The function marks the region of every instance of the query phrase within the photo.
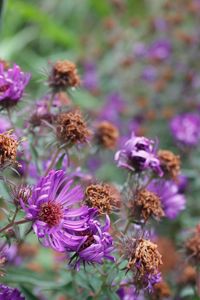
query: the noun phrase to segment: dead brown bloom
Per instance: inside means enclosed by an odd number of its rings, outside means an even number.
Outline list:
[[[191,260],[196,264],[199,264],[200,262],[200,235],[198,231],[196,231],[193,235],[192,237],[188,238],[188,239],[185,244],[186,253]]]
[[[158,151],[158,156],[160,160],[161,164],[161,167],[163,171],[166,176],[176,180],[180,172],[180,157],[176,155],[170,151],[166,150],[162,150]]]
[[[60,60],[53,65],[50,76],[49,77],[49,86],[59,90],[64,89],[71,87],[76,87],[80,84],[80,80],[78,75],[77,72],[76,65],[73,63],[67,60],[60,61]]]
[[[129,260],[127,267],[128,269],[132,269],[137,264],[139,264],[138,270],[139,274],[141,277],[148,273],[149,274],[156,274],[160,265],[162,264],[162,257],[158,250],[158,246],[149,240],[146,240],[141,238],[137,241],[133,250],[131,258]]]
[[[156,243],[158,246],[158,250],[162,256],[162,262],[163,262],[159,269],[162,273],[162,274],[166,274],[176,268],[179,262],[180,262],[180,258],[174,244],[173,243],[169,238],[165,237],[159,237],[156,239]]]
[[[167,298],[167,297],[171,296],[171,291],[168,285],[165,281],[161,281],[161,282],[155,284],[154,287],[153,299],[160,300],[164,299],[162,298]]]
[[[192,266],[191,265],[187,265],[181,272],[181,275],[178,281],[182,284],[196,284],[197,273],[196,269]]]
[[[104,148],[111,149],[115,148],[117,141],[119,137],[119,132],[117,128],[111,123],[107,121],[103,121],[98,125],[95,133],[95,137],[96,143]]]
[[[114,208],[119,206],[120,198],[119,193],[116,189],[116,188],[108,184],[92,184],[86,188],[85,195],[85,202],[86,202],[88,206],[93,207],[98,209],[99,214],[110,213]]]
[[[5,60],[1,59],[0,60],[0,65],[1,63],[6,71],[9,67],[9,62]]]
[[[82,115],[79,111],[72,111],[70,112],[62,113],[57,117],[56,124],[56,129],[57,137],[60,142],[64,144],[67,143],[69,147],[75,145],[73,144],[82,143],[86,143],[91,133],[88,129]]]
[[[139,217],[142,217],[145,221],[151,217],[151,216],[155,217],[159,219],[165,215],[165,214],[161,206],[161,203],[159,198],[155,193],[151,192],[146,189],[142,189],[137,192],[137,193],[133,203],[133,214],[135,215],[139,215]]]
[[[19,144],[19,142],[12,137],[11,132],[6,132],[1,134],[0,135],[0,167],[5,167],[11,164],[16,163],[17,148]]]

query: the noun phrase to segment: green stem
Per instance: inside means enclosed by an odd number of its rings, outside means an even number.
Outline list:
[[[26,219],[21,219],[21,220],[14,222],[12,222],[8,224],[2,228],[0,229],[0,233],[1,233],[6,230],[14,226],[14,225],[18,225],[23,224],[31,221]]]
[[[55,153],[54,156],[53,156],[50,164],[46,171],[44,176],[47,176],[49,172],[54,166],[56,160],[60,152],[60,149],[58,148]]]

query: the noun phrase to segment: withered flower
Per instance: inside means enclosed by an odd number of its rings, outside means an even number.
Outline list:
[[[88,206],[93,207],[98,209],[99,214],[103,214],[105,213],[109,214],[113,209],[119,206],[120,198],[119,192],[117,190],[114,186],[107,184],[92,184],[87,187],[85,191],[85,202],[86,202]]]
[[[80,80],[78,75],[76,65],[70,61],[66,60],[60,61],[62,60],[58,60],[53,66],[49,77],[49,86],[53,88],[55,90],[60,90],[65,89],[71,87],[76,87],[80,84]]]
[[[0,58],[0,65],[1,63],[4,67],[4,70],[7,70],[9,67],[9,62],[5,60]]]
[[[182,271],[181,269],[181,274],[179,279],[178,281],[182,284],[194,284],[196,283],[197,273],[196,269],[192,266],[191,265],[187,265]]]
[[[72,146],[76,144],[81,144],[86,143],[91,133],[88,129],[82,115],[80,111],[76,111],[64,112],[57,116],[56,123],[56,134],[59,141],[63,144],[67,144],[68,146]]]
[[[142,189],[137,192],[137,193],[133,203],[133,214],[135,215],[139,215],[139,217],[142,217],[145,221],[151,217],[152,216],[159,219],[165,215],[165,214],[161,206],[161,202],[158,196],[154,193],[146,189]]]
[[[102,147],[104,148],[111,149],[115,148],[117,141],[119,137],[119,132],[117,128],[111,123],[107,121],[102,121],[102,122],[98,124],[95,134],[94,138],[95,138],[97,144]]]
[[[136,241],[135,246],[133,249],[132,253],[127,266],[128,269],[133,269],[131,268],[136,267],[138,271],[141,276],[145,276],[147,273],[150,274],[156,274],[158,271],[159,266],[163,263],[162,262],[161,255],[158,250],[158,246],[149,240],[148,240],[141,238]]]
[[[191,260],[192,261],[196,264],[199,264],[200,262],[200,234],[197,229],[194,234],[189,238],[187,240],[185,244],[186,253]]]
[[[158,157],[160,161],[162,170],[163,170],[165,176],[166,176],[175,180],[177,179],[177,177],[180,173],[180,157],[177,155],[176,155],[170,151],[166,150],[161,150],[159,151],[158,152]]]
[[[15,163],[16,163],[17,149],[19,142],[11,135],[11,131],[7,132],[5,132],[1,134],[0,135],[0,168],[3,168]]]
[[[153,299],[158,300],[162,300],[164,298],[170,297],[171,295],[171,291],[168,284],[164,281],[162,281],[160,282],[155,284],[154,287]]]

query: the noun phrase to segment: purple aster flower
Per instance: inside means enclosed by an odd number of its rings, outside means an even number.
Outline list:
[[[25,300],[25,297],[22,295],[21,295],[20,291],[16,288],[9,287],[5,285],[1,284],[0,287],[0,300]]]
[[[41,178],[37,185],[33,190],[31,198],[28,201],[28,205],[21,204],[26,212],[26,217],[33,222],[33,229],[40,240],[41,238],[42,244],[46,247],[50,247],[61,252],[67,250],[73,251],[76,250],[80,243],[84,239],[82,236],[78,236],[78,233],[83,231],[86,226],[86,217],[88,213],[88,207],[84,206],[77,208],[72,207],[83,199],[83,193],[81,188],[79,185],[72,187],[73,183],[73,180],[65,175],[64,171],[60,170],[56,171],[52,170],[46,177]]]
[[[196,113],[186,113],[184,114],[178,115],[174,117],[171,121],[170,125],[172,133],[177,142],[184,146],[188,146],[191,147],[195,146],[199,143],[200,139],[200,133],[199,129],[200,125],[200,115]]]
[[[154,285],[158,283],[162,280],[162,277],[160,272],[153,274],[146,274],[144,278],[143,279],[143,283],[145,287],[144,289],[148,290],[149,293],[153,292]]]
[[[13,68],[4,69],[4,68],[3,64],[0,64],[0,105],[4,107],[9,107],[17,104],[20,99],[22,98],[24,90],[30,79],[31,75],[28,73],[24,73],[20,68],[18,65],[14,64]]]
[[[141,172],[142,171],[150,169],[156,172],[160,176],[162,176],[162,171],[160,167],[160,163],[158,158],[156,156],[155,152],[154,141],[144,137],[138,137],[133,134],[131,138],[125,143],[124,148],[118,151],[115,155],[115,159],[117,162],[118,167],[121,167],[126,168],[131,171]]]
[[[181,211],[185,209],[186,204],[186,200],[185,196],[179,193],[179,188],[175,183],[171,181],[157,180],[153,180],[148,187],[149,190],[155,192],[159,197],[161,201],[162,207],[165,213],[165,216],[170,219],[175,219]]]
[[[165,39],[161,39],[154,41],[150,46],[148,50],[148,56],[150,59],[162,61],[167,59],[170,55],[172,50],[172,46],[169,40]]]
[[[104,226],[103,226],[96,220],[94,218],[97,212],[96,210],[92,209],[90,211],[90,219],[88,222],[88,228],[81,233],[84,237],[84,239],[77,249],[76,253],[72,256],[71,261],[75,260],[74,264],[78,270],[82,262],[84,266],[86,262],[89,264],[91,263],[95,263],[102,264],[104,259],[108,259],[114,262],[114,257],[110,254],[113,249],[113,241],[111,236],[108,231],[110,227],[110,220],[108,216],[106,216],[106,222]]]

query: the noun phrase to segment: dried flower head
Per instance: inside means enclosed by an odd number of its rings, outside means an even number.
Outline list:
[[[85,200],[88,206],[99,209],[98,210],[99,214],[108,213],[110,213],[113,208],[117,206],[118,206],[119,200],[119,194],[115,187],[112,186],[108,184],[92,184],[86,188],[85,195]]]
[[[136,213],[140,215],[145,221],[152,216],[153,216],[159,219],[165,215],[165,214],[161,206],[161,202],[158,196],[154,193],[146,189],[142,189],[137,192],[135,199],[133,203],[133,211],[134,215]]]
[[[16,163],[17,149],[19,142],[11,135],[11,131],[9,132],[7,132],[0,134],[0,167],[2,168],[14,163]]]
[[[117,128],[111,123],[107,121],[104,121],[99,124],[98,125],[95,133],[95,137],[96,143],[104,148],[111,149],[115,148],[117,141],[119,137],[119,132]]]
[[[163,300],[161,299],[166,298],[171,296],[171,291],[168,284],[164,281],[162,281],[160,282],[155,284],[154,287],[154,295],[153,299],[158,300]]]
[[[4,70],[8,69],[9,67],[9,62],[3,59],[0,59],[0,64],[2,64],[4,68]]]
[[[77,69],[75,64],[67,60],[62,61],[58,60],[53,66],[49,77],[49,86],[55,89],[61,90],[64,89],[71,87],[76,87],[80,84],[80,80],[78,75],[77,73]]]
[[[156,274],[158,270],[159,267],[162,263],[161,255],[158,250],[158,246],[149,240],[148,240],[141,238],[136,241],[135,246],[132,250],[132,253],[127,266],[128,269],[133,269],[131,268],[136,267],[138,272],[141,276],[145,276],[147,274]]]
[[[166,150],[161,150],[159,151],[158,152],[158,156],[161,163],[161,167],[164,173],[164,175],[173,179],[177,179],[177,178],[180,173],[180,157],[176,155],[170,151]]]
[[[198,231],[194,231],[196,232],[189,238],[187,240],[185,244],[186,253],[193,262],[197,264],[200,263],[200,235]]]
[[[169,238],[161,236],[157,237],[155,243],[157,244],[159,253],[162,255],[162,264],[159,269],[162,273],[162,274],[166,274],[171,271],[175,269],[180,261],[180,257],[177,251],[176,250],[174,243]]]
[[[182,284],[195,284],[196,282],[197,277],[197,273],[196,269],[192,266],[191,265],[187,265],[182,271],[181,269],[181,275],[178,281]]]
[[[57,117],[56,124],[56,129],[57,137],[60,142],[69,146],[73,146],[75,144],[79,144],[86,143],[88,138],[91,134],[91,133],[88,129],[82,115],[79,111],[72,111],[68,112],[62,113]]]

